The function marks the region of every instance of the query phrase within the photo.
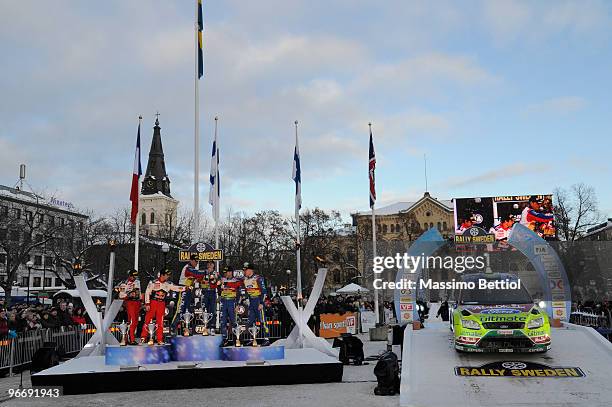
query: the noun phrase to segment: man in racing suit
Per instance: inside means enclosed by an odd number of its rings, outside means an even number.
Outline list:
[[[192,254],[190,257],[190,261],[183,267],[179,281],[179,285],[184,286],[184,291],[180,294],[177,306],[171,324],[171,330],[175,331],[177,324],[182,321],[182,316],[188,311],[193,314],[193,306],[196,281],[199,285],[207,275],[207,273],[198,269],[197,254]]]
[[[260,323],[259,327],[262,332],[268,331],[265,322],[263,306],[266,290],[264,280],[260,275],[254,273],[254,267],[251,263],[247,262],[243,266],[244,276],[243,283],[246,291],[246,295],[249,301],[248,316],[248,326],[251,327],[255,325],[256,321]]]
[[[156,280],[149,282],[144,296],[146,313],[141,336],[141,344],[146,342],[148,334],[148,325],[154,318],[157,325],[156,333],[158,344],[164,344],[163,333],[163,321],[166,308],[165,299],[170,291],[181,292],[185,289],[168,281],[170,270],[162,270]]]
[[[208,262],[207,265],[206,275],[201,280],[200,286],[202,290],[202,308],[206,310],[208,313],[212,313],[213,317],[208,322],[206,327],[210,330],[214,330],[217,314],[217,290],[219,285],[218,276],[215,269],[215,262]]]
[[[137,327],[141,305],[142,296],[140,282],[138,279],[138,271],[133,269],[128,271],[128,278],[119,284],[115,289],[118,293],[119,299],[125,300],[123,304],[127,313],[129,326],[128,343],[132,345],[136,344],[135,339],[135,332]]]
[[[220,325],[221,333],[224,339],[223,347],[228,345],[227,336],[228,338],[228,331],[227,324],[229,321],[230,329],[235,325],[236,321],[235,315],[236,313],[236,306],[240,299],[240,291],[243,285],[242,280],[233,276],[233,270],[228,266],[224,266],[224,276],[221,280],[219,287],[221,300],[221,307],[222,309]]]

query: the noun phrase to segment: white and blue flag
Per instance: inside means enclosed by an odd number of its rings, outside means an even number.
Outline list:
[[[219,150],[217,140],[217,135],[215,131],[212,149],[211,161],[210,176],[210,181],[209,202],[212,206],[212,211],[214,220],[218,222],[219,216],[219,209],[220,187],[219,157]]]
[[[298,139],[297,128],[297,121],[296,124],[296,136],[294,153],[293,166],[293,171],[292,178],[295,183],[295,208],[296,214],[300,210],[302,202],[301,195],[301,176],[300,159]]]

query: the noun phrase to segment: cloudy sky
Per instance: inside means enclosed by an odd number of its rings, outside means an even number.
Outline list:
[[[344,213],[368,208],[367,158],[368,152],[368,121],[372,122],[378,161],[377,180],[380,205],[418,198],[424,192],[423,153],[428,155],[430,192],[438,198],[508,194],[550,193],[554,187],[583,181],[595,187],[604,214],[612,215],[610,110],[612,106],[612,3],[604,1],[452,1],[446,2],[338,0],[204,1],[205,76],[201,81],[201,201],[207,203],[209,158],[214,116],[219,115],[223,207],[250,212],[271,207],[290,214],[293,204],[292,164],[294,119],[300,122],[304,206],[341,209]],[[104,213],[128,204],[138,114],[143,114],[143,166],[147,158],[155,112],[159,110],[167,166],[174,194],[187,209],[193,200],[194,44],[194,1],[144,0],[66,1],[0,0],[0,184],[15,185],[20,162],[29,165],[29,184],[80,206]]]

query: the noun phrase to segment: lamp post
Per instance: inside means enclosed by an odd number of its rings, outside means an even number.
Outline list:
[[[161,247],[161,250],[163,254],[163,264],[162,269],[163,271],[166,267],[167,263],[167,256],[170,250],[170,247],[168,243],[164,242]]]
[[[28,278],[27,297],[27,303],[29,306],[30,300],[30,283],[31,271],[34,264],[31,259],[26,263],[26,265],[28,269]]]
[[[291,270],[289,269],[286,270],[287,278],[287,293],[285,294],[289,295],[290,291],[290,280]]]

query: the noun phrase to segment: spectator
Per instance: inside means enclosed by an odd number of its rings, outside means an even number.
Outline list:
[[[5,309],[1,309],[0,312],[0,338],[6,338],[8,334],[9,329],[9,325],[7,317],[7,313]]]
[[[59,311],[57,311],[57,317],[59,322],[61,326],[70,326],[74,325],[74,323],[70,314],[68,310],[68,304],[65,302],[61,302],[59,305]]]
[[[87,323],[85,316],[83,315],[84,311],[84,309],[82,308],[78,308],[74,311],[74,315],[72,317],[73,322],[78,325],[83,325]]]

